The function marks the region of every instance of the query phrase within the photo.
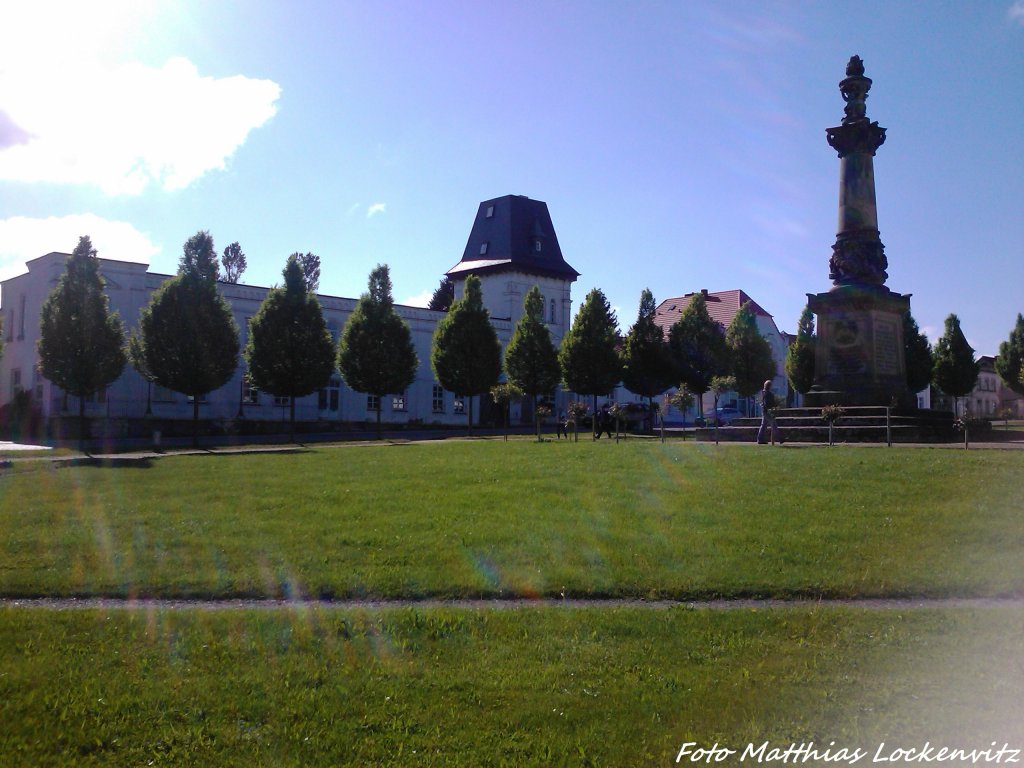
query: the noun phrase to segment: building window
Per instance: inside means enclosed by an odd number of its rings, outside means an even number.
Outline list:
[[[273,401],[275,407],[285,407],[289,405],[291,400],[290,396],[275,396]]]
[[[489,205],[486,209],[485,216],[487,218],[492,218],[494,214],[494,207],[493,205]]]
[[[550,299],[550,318],[549,322],[552,324],[556,324],[556,303],[554,299]]]
[[[25,327],[26,303],[26,297],[23,293],[20,297],[20,317],[18,335],[18,339],[20,340],[24,339]]]
[[[335,412],[339,410],[340,396],[340,379],[337,375],[332,375],[326,388],[320,390],[318,408],[322,411],[331,411]]]
[[[91,394],[85,398],[85,402],[91,404],[105,404],[107,397],[107,389],[103,388]]]
[[[486,255],[488,251],[488,242],[483,242],[485,243],[482,243],[479,250],[479,254],[482,255]]]
[[[21,382],[21,373],[20,369],[12,369],[10,375],[10,390],[12,398],[18,394],[22,389]]]
[[[540,253],[542,250],[542,243],[540,239],[535,239],[534,244],[534,249],[536,253]]]
[[[367,395],[367,411],[375,411],[379,410],[380,406],[380,397],[376,395]]]
[[[432,391],[432,413],[445,413],[444,389],[441,385],[435,384]]]
[[[200,404],[204,404],[208,402],[208,393],[204,393],[198,396],[198,401]],[[187,402],[191,404],[197,399],[191,395],[187,395]]]
[[[392,411],[403,412],[407,410],[406,405],[406,397],[405,392],[392,396]]]
[[[465,413],[465,409],[464,400],[460,398],[456,398],[453,403],[453,413],[461,415]]]
[[[8,314],[8,320],[6,330],[7,331],[6,338],[9,341],[13,341],[14,337],[14,331],[15,317],[14,312],[12,309]]]

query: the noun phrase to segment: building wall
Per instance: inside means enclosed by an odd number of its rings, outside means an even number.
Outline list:
[[[572,318],[571,283],[567,280],[543,276],[530,275],[516,271],[479,275],[485,307],[493,318],[507,319],[512,329],[523,315],[523,304],[527,293],[535,284],[540,290],[544,301],[545,317],[553,343],[557,346],[571,325]],[[464,281],[455,281],[455,299],[461,299],[463,295]]]

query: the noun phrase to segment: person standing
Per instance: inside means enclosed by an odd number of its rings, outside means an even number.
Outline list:
[[[761,394],[762,417],[760,426],[757,433],[757,444],[767,444],[767,430],[770,425],[772,432],[772,439],[781,443],[772,411],[775,407],[776,401],[774,394],[771,390],[772,380],[765,380]]]

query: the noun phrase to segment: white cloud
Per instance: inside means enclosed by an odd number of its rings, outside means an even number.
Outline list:
[[[99,185],[107,194],[140,194],[151,182],[170,190],[182,188],[211,170],[223,169],[226,161],[244,142],[249,132],[273,117],[281,88],[274,82],[237,76],[217,79],[201,76],[194,65],[184,58],[173,58],[158,70],[134,63],[112,68],[86,63],[69,70],[31,69],[0,73],[0,87],[8,120],[29,139],[0,152],[0,179],[23,181]]]
[[[23,263],[53,251],[71,252],[77,244],[80,236],[88,235],[101,258],[148,263],[161,249],[128,222],[107,220],[92,214],[80,214],[60,217],[37,218],[15,217],[0,220],[0,281],[26,271]]]
[[[425,290],[420,293],[405,299],[399,303],[406,306],[421,307],[426,308],[428,305],[433,295],[433,290]]]
[[[1011,22],[1024,26],[1024,0],[1016,0],[1010,7],[1008,10],[1008,17]]]
[[[146,33],[156,31],[172,40],[183,12],[173,4],[152,0],[109,0],[88,4],[75,0],[38,0],[5,8],[4,24],[0,26],[0,180],[96,185],[109,194],[138,194],[152,184],[171,190],[182,188],[212,170],[221,169],[250,133],[273,117],[281,90],[276,82],[242,76],[205,77],[189,59],[174,56],[158,66],[143,65],[135,54],[148,51]]]
[[[386,203],[374,203],[368,207],[366,216],[368,219],[378,214],[386,212]]]
[[[351,205],[347,211],[346,216],[350,218],[356,213],[357,213],[361,206],[358,202]]]

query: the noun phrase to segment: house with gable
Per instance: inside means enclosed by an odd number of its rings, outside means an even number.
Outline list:
[[[700,293],[704,299],[710,318],[722,327],[724,333],[742,306],[749,303],[761,335],[769,342],[776,365],[776,371],[772,388],[778,400],[784,404],[788,387],[785,371],[787,344],[786,338],[779,330],[771,314],[766,311],[743,290],[737,289],[715,292],[702,289]],[[689,293],[664,300],[656,307],[655,321],[662,329],[667,340],[671,328],[679,319],[682,313],[697,294]],[[691,422],[700,412],[696,405],[685,414],[666,406],[664,412],[666,422]],[[727,392],[719,399],[719,407],[737,407],[743,413],[747,407],[735,392]],[[714,395],[708,391],[703,397],[703,413],[710,414],[714,406]]]

